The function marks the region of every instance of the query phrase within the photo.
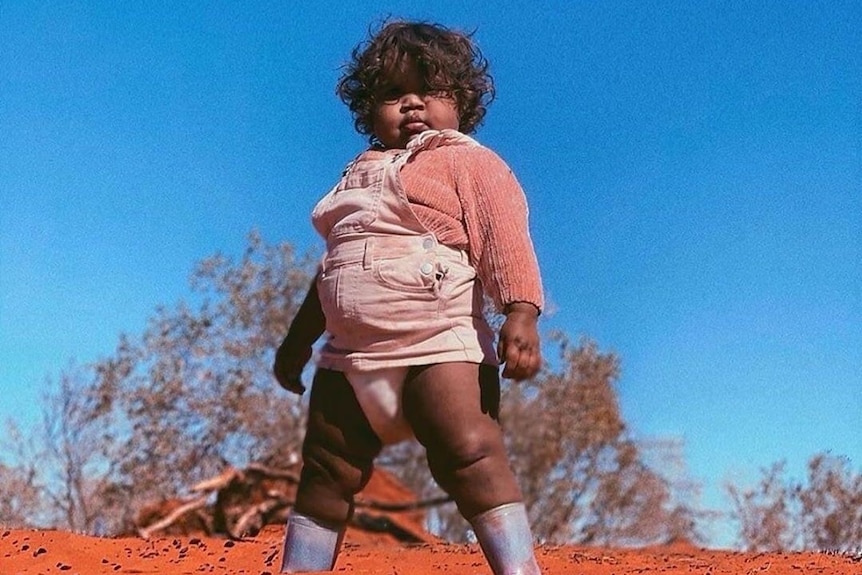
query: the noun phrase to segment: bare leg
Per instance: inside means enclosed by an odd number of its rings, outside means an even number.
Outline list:
[[[328,570],[333,567],[346,525],[352,515],[354,495],[364,487],[371,477],[374,459],[381,449],[381,443],[371,428],[357,401],[352,388],[342,373],[326,370],[318,370],[312,387],[307,428],[303,448],[303,467],[294,508],[287,525],[283,557],[282,572],[299,572]]]
[[[462,515],[468,519],[480,513],[507,503],[521,502],[522,495],[509,465],[498,420],[500,390],[498,373],[496,367],[467,363],[445,363],[412,368],[408,374],[403,396],[405,417],[411,425],[418,440],[426,448],[430,471],[440,486],[453,497]]]
[[[353,389],[342,373],[328,370],[318,370],[312,389],[306,435],[303,446],[303,468],[295,508],[301,513],[332,524],[347,523],[352,513],[353,496],[369,482],[373,467],[373,461],[382,448],[381,442],[373,431],[356,399]]]
[[[519,487],[509,465],[498,420],[500,389],[498,372],[495,367],[463,363],[447,363],[411,369],[404,387],[404,402],[405,416],[412,426],[418,440],[425,446],[431,471],[436,480],[454,499],[461,513],[471,524],[486,557],[495,575],[539,575],[540,571],[534,557],[532,536]]]

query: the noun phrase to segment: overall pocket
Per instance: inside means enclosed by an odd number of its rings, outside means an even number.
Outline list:
[[[427,301],[440,298],[441,287],[448,270],[433,254],[423,253],[417,253],[398,258],[375,260],[372,265],[372,272],[375,279],[381,286],[399,292],[408,293],[415,297]]]

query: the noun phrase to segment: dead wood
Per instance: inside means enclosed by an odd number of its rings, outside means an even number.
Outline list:
[[[187,514],[201,509],[205,507],[207,503],[207,497],[204,496],[188,502],[175,508],[171,511],[163,518],[147,526],[138,528],[137,532],[140,537],[144,539],[149,539],[152,534],[156,532],[161,531],[175,524]]]
[[[190,491],[200,495],[191,501],[172,500],[149,506],[139,514],[134,530],[143,538],[148,538],[159,532],[191,535],[199,532],[200,526],[209,534],[220,534],[232,539],[254,536],[267,524],[283,524],[294,503],[299,474],[297,469],[282,469],[255,463],[243,469],[229,468],[216,476],[198,483],[191,487]],[[420,512],[426,509],[452,502],[450,497],[438,497],[425,500],[391,501],[375,497],[360,497],[356,501],[357,512],[351,522],[352,527],[369,532],[386,534],[400,541],[409,542],[426,541],[430,536],[423,529],[399,518],[399,514]],[[190,514],[195,514],[193,523],[188,521]],[[395,497],[404,497],[404,489]]]

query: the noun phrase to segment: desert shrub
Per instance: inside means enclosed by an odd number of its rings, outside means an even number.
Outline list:
[[[808,465],[808,475],[806,483],[794,485],[793,497],[798,500],[799,518],[797,522],[804,547],[813,549],[855,552],[862,551],[862,473],[854,472],[851,468],[849,459],[826,454],[818,454],[811,458]]]
[[[761,471],[761,477],[756,486],[743,489],[731,484],[725,486],[733,504],[733,516],[739,524],[739,542],[746,549],[756,551],[787,549],[793,546],[793,537],[792,514],[789,508],[791,502],[789,489],[782,479],[786,468],[782,462]]]
[[[813,456],[808,462],[806,479],[801,481],[786,477],[786,465],[782,462],[763,470],[758,485],[744,489],[732,484],[726,486],[733,505],[733,515],[739,524],[739,544],[748,550],[771,550],[800,549],[857,552],[862,548],[862,474],[852,471],[848,458],[822,453]]]

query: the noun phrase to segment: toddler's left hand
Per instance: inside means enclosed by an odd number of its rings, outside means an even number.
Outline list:
[[[519,380],[530,379],[539,371],[542,361],[537,324],[538,310],[530,304],[523,304],[519,303],[510,305],[507,311],[506,319],[501,328],[497,350],[498,358],[505,364],[502,376],[510,379]]]
[[[279,384],[285,389],[299,395],[303,394],[306,388],[302,381],[302,373],[305,367],[312,355],[312,350],[311,346],[295,348],[287,337],[277,351],[273,368],[274,374]]]

